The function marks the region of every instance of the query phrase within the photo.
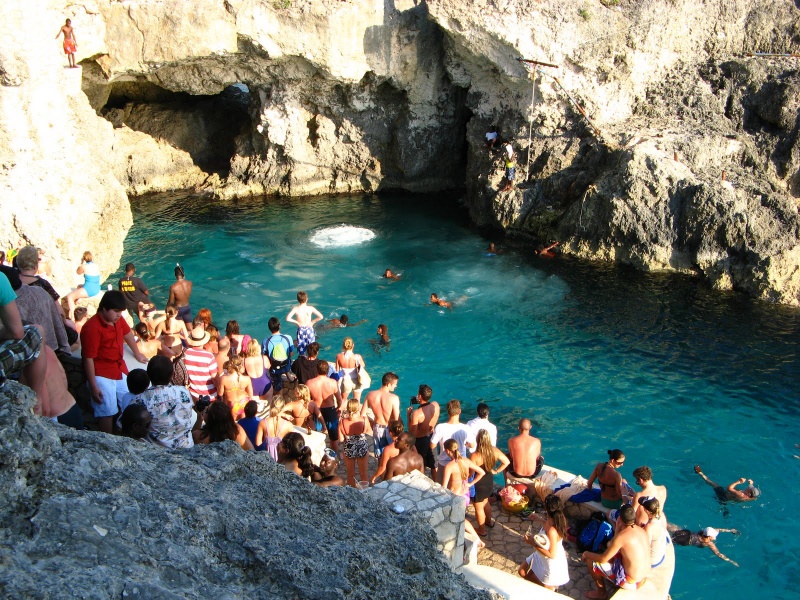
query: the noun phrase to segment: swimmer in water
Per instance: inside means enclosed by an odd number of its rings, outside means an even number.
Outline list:
[[[342,314],[339,319],[335,318],[326,320],[326,324],[323,325],[319,328],[321,332],[336,328],[354,327],[363,323],[367,320],[363,319],[355,323],[350,323],[349,318],[346,314]]]
[[[487,255],[497,255],[503,253],[503,250],[496,248],[495,242],[491,242],[485,251]]]
[[[370,339],[370,343],[371,343],[375,352],[378,353],[382,350],[388,350],[390,345],[391,340],[388,335],[388,327],[384,324],[378,324],[377,331],[378,339]]]
[[[702,471],[700,466],[696,465],[693,470],[701,476],[706,483],[713,488],[719,502],[724,504],[729,501],[736,502],[744,502],[756,500],[760,495],[760,490],[755,487],[752,479],[741,478],[729,484],[727,488],[724,488],[715,482],[709,479]],[[736,486],[740,485],[748,482],[748,487],[743,491],[736,489]]]
[[[383,274],[383,278],[394,280],[399,280],[401,276],[401,274],[397,274],[393,273],[390,269],[387,268]]]
[[[552,251],[554,248],[560,245],[561,242],[555,241],[550,244],[546,246],[541,246],[534,252],[539,256],[547,258],[552,258],[556,256],[555,252]]]
[[[430,303],[441,307],[446,308],[452,311],[453,307],[452,302],[447,301],[443,299],[440,299],[436,293],[431,293],[430,298]]]

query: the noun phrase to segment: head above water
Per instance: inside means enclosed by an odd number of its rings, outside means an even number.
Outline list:
[[[342,314],[340,317],[339,322],[340,320],[341,325],[347,325],[349,321],[349,317],[345,314]]]

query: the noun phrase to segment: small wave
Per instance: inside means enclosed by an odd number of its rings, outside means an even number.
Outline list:
[[[320,247],[325,248],[348,246],[361,244],[372,240],[376,235],[372,230],[360,227],[344,225],[323,228],[315,232],[310,237],[310,241],[314,244]]]

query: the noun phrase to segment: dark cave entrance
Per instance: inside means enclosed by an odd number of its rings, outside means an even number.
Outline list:
[[[248,86],[242,83],[232,84],[217,95],[195,95],[167,90],[143,78],[110,82],[101,90],[84,81],[84,90],[98,113],[113,124],[115,128],[125,126],[167,143],[188,153],[195,164],[205,172],[227,176],[236,147],[236,138],[250,127],[251,121],[249,113],[250,93]]]

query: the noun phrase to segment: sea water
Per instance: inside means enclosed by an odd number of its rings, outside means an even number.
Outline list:
[[[224,331],[227,320],[236,318],[243,332],[261,340],[268,334],[267,319],[275,314],[284,322],[283,332],[295,334],[284,320],[301,289],[328,320],[346,313],[358,326],[318,333],[322,357],[333,361],[345,336],[352,336],[376,387],[385,371],[398,373],[402,413],[421,382],[430,385],[442,406],[453,397],[463,402],[463,422],[473,417],[477,402],[487,402],[503,448],[522,417],[530,417],[548,463],[587,477],[609,448],[621,448],[627,458],[621,474],[635,487],[632,469],[645,464],[652,468],[655,482],[668,486],[667,518],[693,531],[708,526],[739,529],[742,535],[720,534],[717,548],[742,566],[738,569],[703,549],[676,547],[677,568],[670,595],[676,599],[717,598],[790,598],[800,576],[800,523],[796,516],[800,431],[800,311],[711,290],[702,283],[682,276],[645,274],[624,268],[589,264],[563,258],[545,259],[513,251],[487,257],[488,241],[470,228],[456,203],[445,197],[359,197],[300,200],[255,199],[216,203],[182,194],[134,200],[134,225],[128,235],[121,263],[134,262],[160,308],[165,304],[175,264],[179,262],[194,285],[192,308],[210,307],[215,324]],[[692,471],[695,464],[723,486],[740,477],[753,478],[764,493],[756,502],[719,506],[712,490]],[[385,349],[372,344],[378,323],[387,324],[392,343]],[[428,304],[431,292],[455,303],[452,311]],[[403,275],[398,282],[381,278],[386,267]]]

